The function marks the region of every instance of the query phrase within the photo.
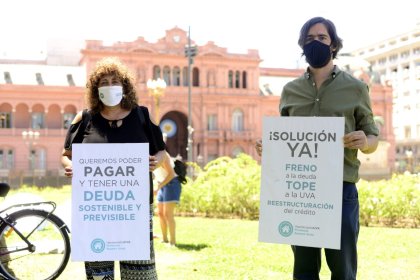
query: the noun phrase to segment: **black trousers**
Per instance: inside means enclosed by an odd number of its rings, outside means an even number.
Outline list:
[[[355,280],[357,271],[357,242],[359,231],[359,206],[357,189],[355,183],[343,182],[343,189],[342,225],[341,232],[341,250],[325,249],[325,255],[327,263],[331,272],[331,280]],[[294,262],[293,279],[298,280],[319,280],[319,274],[321,267],[321,248],[306,247],[300,246],[292,246],[294,257]]]

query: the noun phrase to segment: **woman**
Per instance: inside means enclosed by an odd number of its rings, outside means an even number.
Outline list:
[[[158,182],[158,187],[155,193],[157,193],[158,207],[158,212],[159,218],[162,234],[162,242],[168,243],[172,246],[176,246],[176,224],[174,216],[174,210],[176,206],[180,201],[181,189],[181,183],[184,184],[188,181],[185,179],[186,173],[186,168],[184,164],[180,160],[176,159],[175,162],[171,161],[173,164],[169,170],[164,167],[166,175],[167,174],[161,182]],[[168,238],[168,228],[169,230],[169,241]]]
[[[62,159],[62,163],[65,169],[65,175],[69,177],[73,176],[72,165],[72,143],[149,143],[150,165],[151,171],[160,164],[168,160],[161,132],[151,121],[147,109],[143,106],[141,111],[138,105],[133,76],[123,64],[117,58],[105,58],[98,62],[95,68],[90,75],[87,84],[87,90],[86,94],[89,111],[79,112],[73,120],[66,137]],[[154,256],[153,239],[150,238],[151,245],[150,260],[120,261],[121,279],[157,279]],[[85,262],[85,267],[87,279],[114,279],[114,261],[104,262]],[[150,204],[153,203],[153,190],[152,181],[150,175]],[[150,235],[152,238],[152,212],[150,218]]]

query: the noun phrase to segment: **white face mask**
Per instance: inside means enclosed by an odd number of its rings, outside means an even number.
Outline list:
[[[121,101],[122,100],[123,90],[122,86],[103,86],[105,87],[100,87],[98,88],[100,101],[101,100],[106,106],[114,106],[118,105]]]

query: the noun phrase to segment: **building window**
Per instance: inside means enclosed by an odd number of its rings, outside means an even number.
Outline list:
[[[31,170],[45,170],[46,168],[46,150],[43,148],[38,148],[36,149],[32,149],[30,153],[29,168]]]
[[[238,132],[243,131],[243,114],[241,110],[239,109],[237,109],[233,112],[232,117],[232,129],[234,132]]]
[[[180,86],[181,81],[180,78],[180,68],[178,67],[174,67],[173,72],[173,85],[176,86]]]
[[[36,150],[37,155],[36,153],[35,169],[45,170],[46,168],[46,150],[42,148],[40,148]]]
[[[232,151],[232,155],[234,158],[238,156],[239,154],[243,153],[243,149],[240,147],[235,147]]]
[[[4,72],[4,79],[6,84],[12,84],[12,80],[11,77],[10,72]]]
[[[75,116],[75,114],[71,113],[65,113],[63,116],[63,127],[64,129],[68,129],[70,127],[71,123]]]
[[[411,139],[411,126],[405,126],[404,129],[404,135],[405,139]]]
[[[188,86],[188,68],[186,67],[184,67],[182,71],[182,74],[183,86]]]
[[[14,166],[14,155],[13,150],[5,149],[0,149],[0,169],[12,169]]]
[[[171,71],[169,66],[165,66],[163,69],[163,79],[168,87],[169,86],[171,85]]]
[[[31,128],[34,129],[39,129],[44,128],[44,114],[39,112],[35,112],[33,113],[32,114],[32,123]]]
[[[229,88],[233,88],[233,71],[229,71],[228,76],[228,86]]]
[[[265,90],[269,95],[273,95],[273,93],[270,87],[270,84],[264,84],[263,86]]]
[[[7,112],[0,112],[0,128],[11,128],[11,114]]]
[[[161,70],[159,66],[155,65],[153,68],[153,79],[156,80],[159,78],[161,78]]]
[[[75,84],[72,74],[67,74],[67,79],[69,86],[75,86]]]
[[[41,73],[36,73],[36,80],[39,86],[40,85],[44,85],[44,83]]]
[[[207,157],[207,162],[213,161],[214,160],[218,158],[218,155],[216,154],[209,154]]]
[[[194,66],[192,76],[193,77],[192,81],[193,79],[193,84],[191,84],[195,87],[199,87],[199,70],[196,66],[195,68]]]
[[[36,151],[37,150],[33,149],[30,151],[29,160],[29,170],[34,170],[36,165]]]
[[[410,52],[409,51],[409,50],[405,51],[400,54],[400,56],[402,59],[409,57]]]
[[[209,131],[213,131],[217,130],[217,115],[215,114],[210,114],[209,116],[208,114],[208,119],[207,130]]]
[[[398,58],[398,55],[397,54],[393,54],[395,55],[391,55],[389,58],[389,61],[392,62],[396,62]]]
[[[237,71],[235,73],[235,88],[240,88],[240,73],[241,72]]]
[[[242,88],[247,88],[247,73],[248,72],[244,71],[242,73]]]

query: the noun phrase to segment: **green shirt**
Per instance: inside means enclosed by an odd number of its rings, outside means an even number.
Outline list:
[[[363,82],[355,78],[349,74],[340,70],[335,66],[331,76],[317,89],[309,71],[305,73],[300,77],[290,82],[284,86],[279,107],[281,116],[336,116],[345,118],[345,134],[358,130],[363,130],[366,135],[373,135],[377,136],[379,132],[375,124],[371,107],[368,86]],[[359,171],[360,162],[357,158],[358,149],[352,149],[344,148],[344,181],[356,183],[359,179],[358,169]]]

